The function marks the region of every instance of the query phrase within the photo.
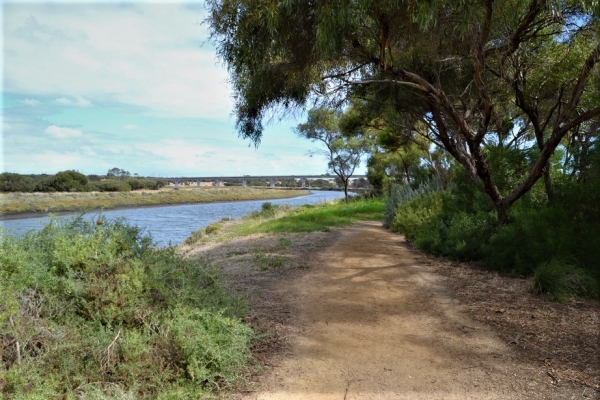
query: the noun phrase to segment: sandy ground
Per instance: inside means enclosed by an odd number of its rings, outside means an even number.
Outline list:
[[[358,224],[331,232],[280,238],[248,238],[211,248],[195,249],[190,256],[209,255],[224,272],[230,287],[250,297],[255,324],[271,330],[272,342],[266,339],[256,351],[260,363],[265,366],[262,373],[254,376],[254,382],[231,396],[236,399],[256,400],[283,399],[581,399],[598,398],[598,392],[585,386],[568,383],[557,384],[556,380],[519,355],[515,347],[501,338],[488,326],[477,322],[468,316],[463,305],[451,294],[443,278],[433,266],[423,262],[400,236],[390,233],[374,222]],[[285,247],[285,267],[268,268],[264,262]]]

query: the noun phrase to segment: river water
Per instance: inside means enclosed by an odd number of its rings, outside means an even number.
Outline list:
[[[103,215],[109,220],[120,218],[125,218],[129,224],[137,226],[151,235],[156,245],[161,247],[180,244],[194,231],[227,217],[239,218],[261,209],[263,203],[267,201],[276,205],[286,204],[293,206],[308,204],[317,204],[344,197],[344,193],[337,191],[316,191],[305,196],[286,199],[226,202],[191,204],[133,208],[103,211]],[[5,234],[20,235],[30,230],[39,230],[50,221],[48,216],[13,219],[0,221],[0,225]],[[84,217],[94,221],[98,213],[87,213]],[[74,214],[69,215],[62,215],[57,218],[72,218]]]

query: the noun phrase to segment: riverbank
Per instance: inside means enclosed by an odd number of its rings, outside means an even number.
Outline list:
[[[48,213],[74,212],[163,205],[203,203],[254,200],[265,200],[298,197],[307,194],[307,190],[284,190],[280,189],[232,187],[228,188],[213,188],[201,187],[199,188],[182,188],[178,189],[168,188],[154,191],[110,192],[56,193],[6,193],[0,194],[0,220],[38,216]]]

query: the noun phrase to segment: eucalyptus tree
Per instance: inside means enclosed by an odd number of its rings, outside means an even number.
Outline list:
[[[600,54],[600,3],[596,0],[456,0],[452,1],[386,0],[340,0],[318,1],[294,0],[208,0],[211,39],[228,69],[235,95],[235,109],[239,134],[258,143],[262,135],[263,119],[269,115],[320,102],[339,107],[352,97],[363,97],[390,107],[405,120],[427,125],[426,137],[445,150],[464,167],[471,179],[482,183],[486,193],[496,206],[500,220],[504,220],[508,208],[546,174],[549,182],[548,161],[562,141],[581,126],[598,120],[600,105],[589,98],[600,82],[597,65]],[[495,181],[485,149],[488,143],[510,144],[518,149],[532,148],[527,173],[516,185],[501,190]]]
[[[348,202],[348,188],[350,179],[361,162],[361,158],[367,153],[369,140],[364,136],[355,134],[358,132],[342,132],[340,125],[340,121],[342,118],[342,113],[336,110],[323,107],[310,109],[308,113],[308,118],[306,122],[298,125],[296,129],[296,134],[301,137],[322,144],[325,148],[317,148],[311,151],[309,155],[320,155],[324,156],[328,163],[329,170],[335,174],[340,180],[344,189],[345,201]]]

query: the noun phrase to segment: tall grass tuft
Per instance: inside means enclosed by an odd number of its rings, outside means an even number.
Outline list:
[[[597,288],[594,287],[595,282],[585,270],[573,264],[557,258],[552,259],[537,266],[534,271],[533,286],[532,288],[534,293],[547,295],[550,299],[557,301],[564,301],[579,296],[593,296]]]

